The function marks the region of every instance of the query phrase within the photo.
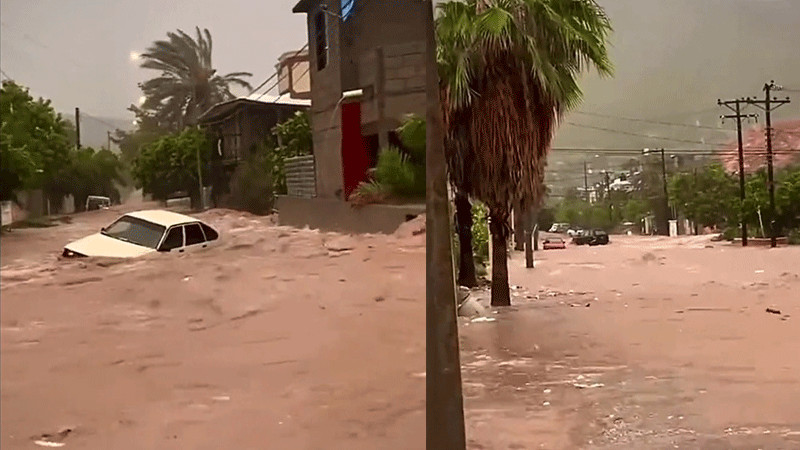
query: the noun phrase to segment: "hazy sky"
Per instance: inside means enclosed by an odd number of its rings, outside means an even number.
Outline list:
[[[22,84],[29,86],[33,94],[51,98],[57,110],[70,113],[77,106],[88,114],[119,118],[133,117],[125,110],[128,105],[137,102],[140,95],[137,83],[154,76],[156,72],[139,68],[130,58],[131,51],[142,52],[153,41],[166,38],[166,32],[181,29],[194,35],[194,26],[209,28],[213,39],[213,63],[218,72],[248,71],[254,74],[251,83],[255,86],[272,74],[279,54],[300,48],[306,40],[305,14],[292,14],[291,9],[298,0],[172,0],[1,0],[0,5],[0,65],[5,73]]]
[[[296,0],[16,0],[1,0],[0,11],[2,22],[0,45],[0,64],[6,73],[31,89],[34,94],[51,98],[59,111],[71,112],[77,105],[88,114],[130,119],[125,108],[141,96],[136,83],[158,74],[140,68],[129,58],[131,51],[142,51],[154,40],[165,38],[165,32],[179,28],[193,32],[195,25],[210,28],[214,41],[214,65],[219,72],[248,71],[254,73],[252,83],[256,85],[273,73],[277,57],[283,52],[298,49],[306,40],[305,15],[290,12]],[[800,90],[800,0],[599,0],[612,19],[615,29],[611,54],[617,70],[613,79],[585,78],[583,85],[586,95],[582,111],[717,126],[719,114],[727,112],[716,107],[716,99],[760,94],[762,85],[772,77],[781,84]],[[556,146],[667,146],[681,143],[646,139],[565,125],[559,130]],[[725,138],[717,132],[663,126],[572,114],[567,119],[575,123],[692,140]],[[794,102],[778,111],[776,118],[800,117],[800,93],[791,93]]]

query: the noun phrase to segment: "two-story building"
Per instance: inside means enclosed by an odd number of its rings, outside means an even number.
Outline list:
[[[359,183],[367,179],[367,170],[376,164],[378,151],[394,141],[394,131],[406,115],[411,113],[424,115],[426,106],[424,54],[425,50],[424,5],[419,0],[300,0],[292,12],[307,14],[308,38],[308,68],[310,75],[311,109],[316,170],[316,196],[320,198],[335,198],[346,200]]]

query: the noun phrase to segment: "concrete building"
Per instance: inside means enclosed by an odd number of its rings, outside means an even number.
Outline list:
[[[316,175],[316,197],[346,200],[359,183],[366,180],[369,168],[375,165],[379,149],[394,141],[393,131],[408,113],[424,115],[426,106],[424,54],[425,49],[424,4],[416,0],[375,1],[371,0],[300,0],[292,11],[307,14],[309,51],[307,57],[310,76],[311,107]],[[291,64],[299,63],[296,57]]]

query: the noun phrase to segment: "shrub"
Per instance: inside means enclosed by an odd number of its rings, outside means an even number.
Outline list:
[[[787,233],[788,241],[789,245],[800,245],[800,228],[796,228],[796,229],[789,230],[788,235]]]
[[[231,203],[235,208],[260,215],[271,214],[274,203],[274,196],[271,173],[264,156],[256,154],[250,157],[236,169],[231,178]]]

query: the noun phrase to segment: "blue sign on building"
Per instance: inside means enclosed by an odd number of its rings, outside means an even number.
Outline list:
[[[355,2],[355,0],[341,0],[341,15],[343,20],[345,20],[349,17],[353,10]]]

